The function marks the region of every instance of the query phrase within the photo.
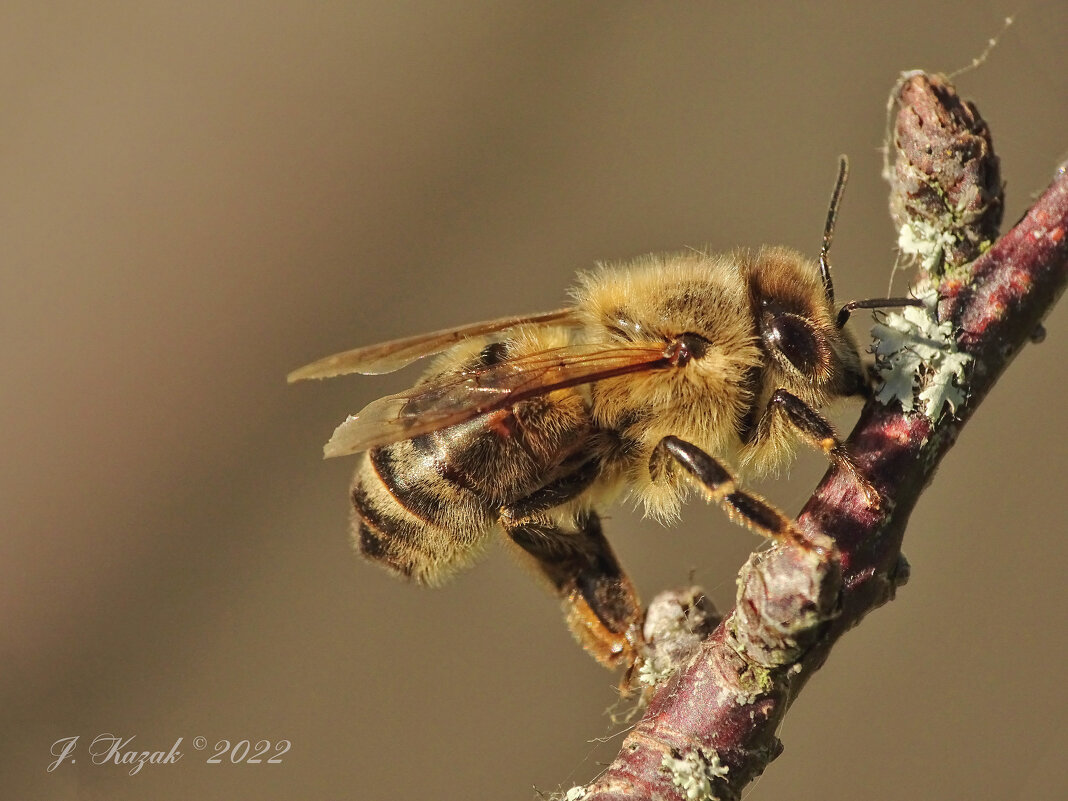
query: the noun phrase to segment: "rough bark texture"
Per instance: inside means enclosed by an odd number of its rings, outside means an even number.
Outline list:
[[[944,78],[918,72],[906,74],[899,82],[894,100],[898,108],[892,131],[894,161],[891,179],[890,214],[898,228],[907,226],[918,233],[936,231],[943,235],[939,256],[930,266],[939,270],[942,264],[956,266],[973,261],[997,235],[1003,211],[1000,163],[994,152],[990,131],[973,103],[961,100]]]
[[[616,760],[586,788],[573,788],[567,797],[603,801],[629,799],[734,799],[783,749],[775,733],[792,700],[826,659],[834,643],[869,612],[887,602],[909,575],[900,547],[910,512],[959,432],[1014,356],[1041,331],[1040,323],[1064,289],[1068,274],[1068,176],[1063,169],[1024,218],[974,262],[948,271],[938,279],[938,320],[952,322],[956,348],[974,358],[966,380],[964,404],[935,422],[918,412],[903,412],[896,402],[888,406],[869,400],[849,440],[850,449],[884,500],[877,510],[867,504],[849,474],[831,470],[799,515],[799,526],[820,548],[809,550],[783,545],[753,555],[740,574],[737,605],[704,641],[697,653],[653,692],[644,717],[628,735]],[[953,196],[978,200],[971,219],[979,228],[951,232],[963,242],[977,243],[989,235],[1001,214],[1000,181],[987,130],[971,104],[961,104],[945,81],[914,73],[899,84],[895,174],[891,177],[894,214],[912,215],[908,199],[943,180]],[[946,131],[962,124],[969,147],[956,147],[959,137]],[[917,184],[917,166],[921,161],[927,179]],[[951,258],[939,265],[953,267]]]

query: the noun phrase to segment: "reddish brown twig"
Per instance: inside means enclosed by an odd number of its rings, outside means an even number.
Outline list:
[[[888,601],[908,574],[901,550],[903,532],[915,503],[963,426],[1012,359],[1033,336],[1068,281],[1068,174],[1063,169],[1024,218],[971,265],[955,268],[951,258],[939,265],[952,268],[939,279],[939,320],[952,322],[956,346],[974,359],[966,383],[966,401],[936,422],[919,412],[903,412],[898,405],[869,401],[849,439],[852,452],[883,498],[881,509],[870,508],[848,474],[831,470],[802,511],[798,524],[814,538],[829,536],[838,548],[822,559],[813,551],[782,545],[751,557],[741,574],[738,605],[707,638],[697,654],[653,694],[645,715],[625,740],[617,759],[586,788],[574,788],[568,797],[603,801],[629,799],[735,799],[782,749],[775,733],[791,701],[825,660],[837,639],[874,609]],[[933,96],[927,75],[928,86],[910,86],[924,103]]]

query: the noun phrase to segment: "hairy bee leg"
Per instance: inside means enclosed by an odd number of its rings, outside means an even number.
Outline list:
[[[797,528],[789,517],[757,495],[738,487],[734,477],[719,461],[695,445],[674,436],[665,436],[655,448],[650,460],[651,464],[663,459],[665,455],[669,456],[703,486],[711,500],[723,508],[731,519],[743,523],[748,527],[769,538],[796,543],[807,549],[814,548],[812,544]]]
[[[861,488],[869,504],[876,509],[880,506],[880,496],[876,489],[861,471],[850,455],[831,424],[819,413],[799,398],[788,391],[780,388],[775,391],[770,398],[766,412],[767,417],[778,416],[784,419],[800,436],[808,444],[824,453],[835,466],[848,472]],[[767,424],[760,427],[759,431],[768,431],[772,420],[768,419]]]
[[[567,624],[582,646],[605,667],[633,666],[642,640],[641,629],[642,611],[634,588],[616,558],[603,534],[598,516],[590,511],[576,519],[577,530],[567,530],[546,521],[531,521],[505,527],[507,534],[524,551],[532,557],[563,600]]]
[[[502,520],[506,527],[519,524],[526,519],[562,505],[582,494],[593,482],[600,473],[600,465],[597,460],[591,459],[583,463],[576,469],[542,487],[529,495],[501,508],[500,513]]]

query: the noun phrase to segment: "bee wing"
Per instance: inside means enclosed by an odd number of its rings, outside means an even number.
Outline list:
[[[544,324],[577,325],[579,321],[573,309],[562,309],[556,311],[532,315],[507,317],[428,333],[346,351],[323,358],[291,372],[286,378],[289,383],[309,379],[321,379],[354,373],[369,374],[381,374],[395,371],[420,358],[440,352],[462,340],[527,324]]]
[[[538,352],[490,366],[422,382],[409,390],[374,401],[340,425],[324,448],[325,458],[341,456],[400,441],[464,422],[486,413],[511,406],[523,400],[547,394],[553,391],[625,374],[665,368],[672,364],[661,347],[616,347],[572,345]]]

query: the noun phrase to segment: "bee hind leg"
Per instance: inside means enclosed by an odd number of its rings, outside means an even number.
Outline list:
[[[567,623],[577,640],[601,664],[610,668],[622,666],[632,671],[642,644],[641,625],[643,614],[633,586],[620,565],[602,531],[599,518],[593,511],[577,515],[575,530],[565,529],[544,518],[508,524],[502,515],[502,523],[510,539],[529,556],[562,599]]]
[[[505,505],[499,511],[502,525],[507,529],[520,525],[524,522],[535,518],[542,513],[563,505],[575,499],[588,489],[600,473],[600,464],[594,459],[590,459],[525,497]]]
[[[668,457],[699,483],[711,501],[723,508],[731,519],[744,525],[768,538],[795,543],[809,550],[816,547],[795,525],[793,521],[782,512],[759,496],[740,487],[732,474],[721,462],[693,444],[674,436],[665,436],[654,449],[650,461],[650,472],[655,476],[659,474],[665,465],[665,461]]]

